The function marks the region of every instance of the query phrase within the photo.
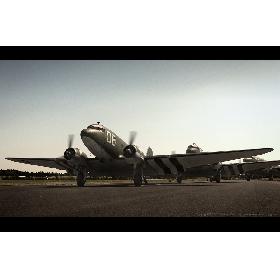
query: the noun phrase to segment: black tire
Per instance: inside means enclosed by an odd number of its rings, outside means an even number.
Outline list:
[[[133,181],[134,181],[134,185],[137,187],[141,187],[142,183],[142,177],[135,177]]]
[[[78,173],[76,183],[77,181],[77,186],[80,187],[84,187],[86,180],[83,174],[84,173]]]
[[[139,167],[135,169],[133,177],[134,184],[136,187],[140,187],[142,185],[144,177],[143,175],[143,171],[141,167]]]
[[[176,179],[178,184],[181,184],[182,182],[182,177],[180,176],[178,176],[177,179]]]
[[[221,176],[222,178],[221,171],[218,171],[214,179],[215,179],[216,182],[219,183],[221,182]]]
[[[142,172],[136,172],[134,175],[133,179],[134,183],[134,184],[136,187],[140,187],[142,185],[143,181],[143,179]]]

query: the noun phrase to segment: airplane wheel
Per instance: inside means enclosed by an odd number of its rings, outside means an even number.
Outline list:
[[[79,172],[77,176],[77,181],[76,179],[77,183],[77,186],[80,187],[84,187],[86,180],[86,178],[82,172]]]
[[[136,176],[138,177],[134,177],[134,184],[136,187],[140,187],[142,184],[142,177],[138,176],[140,177]]]
[[[221,176],[222,178],[221,174],[221,171],[218,171],[214,179],[217,183],[220,183],[221,181]]]
[[[269,179],[269,181],[273,181],[273,176],[270,176]]]
[[[136,166],[134,171],[133,178],[134,184],[136,187],[140,187],[142,185],[143,181],[143,179],[145,180],[143,175],[143,171],[141,167],[137,166]]]
[[[249,181],[252,179],[250,177],[246,177],[246,180]]]
[[[182,176],[178,176],[177,179],[177,183],[180,184],[182,183]]]

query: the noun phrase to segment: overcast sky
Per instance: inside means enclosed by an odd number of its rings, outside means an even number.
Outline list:
[[[0,169],[14,168],[21,170],[35,171],[48,169],[15,163],[4,160],[5,157],[57,157],[63,155],[67,142],[68,134],[75,134],[74,146],[89,154],[80,137],[80,131],[98,120],[126,141],[130,130],[138,131],[136,143],[145,153],[149,145],[153,148],[155,154],[168,154],[174,150],[178,153],[184,153],[188,145],[195,142],[205,151],[212,151],[272,147],[276,150],[262,157],[268,160],[280,158],[280,131],[279,127],[280,83],[280,61],[0,61],[0,129],[1,133],[0,160]]]

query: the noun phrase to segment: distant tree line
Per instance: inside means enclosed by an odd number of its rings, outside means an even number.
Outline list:
[[[48,179],[53,179],[60,180],[58,179],[67,180],[71,180],[76,178],[71,174],[67,173],[49,172],[45,172],[41,171],[39,172],[35,172],[21,171],[13,169],[9,169],[5,170],[1,169],[0,172],[0,180],[18,180],[22,179],[31,180],[35,179],[38,180],[43,179],[41,180]],[[99,180],[128,180],[126,179],[132,180],[132,178],[131,177],[123,176],[100,176],[96,177],[96,176],[89,175],[88,179]],[[165,176],[150,176],[146,178],[149,179],[158,179],[165,178]]]
[[[75,178],[76,177],[69,173],[46,172],[41,171],[39,172],[35,172],[21,171],[13,169],[9,169],[5,170],[1,169],[0,172],[0,179],[5,180],[17,180],[24,179],[28,180],[37,179],[55,179],[59,180],[60,179],[64,180],[75,179]],[[89,176],[88,180],[89,179],[100,180],[125,179],[129,179],[126,177],[121,176],[115,177],[111,177],[103,176],[97,177],[93,176]]]
[[[9,169],[5,170],[1,169],[0,172],[0,177],[3,179],[23,179],[21,178],[31,179],[35,178],[38,179],[55,178],[57,178],[58,180],[59,177],[67,175],[67,174],[51,172],[42,172],[44,171],[37,172],[19,171],[20,170]]]

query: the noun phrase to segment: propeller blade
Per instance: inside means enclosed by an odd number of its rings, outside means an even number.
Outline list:
[[[137,133],[136,131],[132,131],[130,132],[129,141],[129,145],[133,145],[134,142],[136,137]]]
[[[74,139],[74,135],[72,134],[71,133],[68,137],[68,148],[72,148],[73,143]]]

